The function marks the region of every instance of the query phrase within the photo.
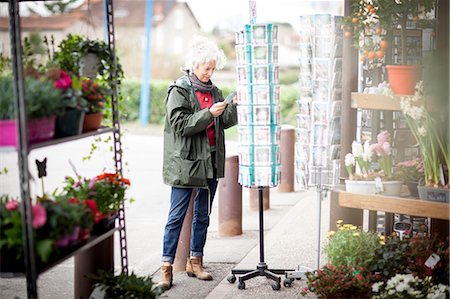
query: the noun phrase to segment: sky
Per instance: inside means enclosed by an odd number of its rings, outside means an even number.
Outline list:
[[[330,13],[338,15],[343,13],[343,6],[344,0],[256,0],[256,5],[257,17],[256,21],[261,23],[278,22],[289,22],[295,29],[299,29],[299,16],[303,14]],[[203,29],[210,32],[216,25],[228,28],[235,31],[242,29],[243,25],[250,23],[249,8],[249,0],[182,0],[188,3]]]

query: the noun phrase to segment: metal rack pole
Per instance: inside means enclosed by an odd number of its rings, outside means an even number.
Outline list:
[[[110,73],[110,80],[113,92],[111,96],[112,112],[114,144],[114,155],[116,172],[117,172],[121,178],[123,176],[122,157],[122,149],[120,127],[119,110],[118,87],[117,60],[115,44],[114,19],[113,4],[113,0],[105,0],[105,11],[107,30],[107,40],[109,49],[114,61],[114,69]],[[122,272],[128,274],[128,257],[127,250],[126,229],[125,216],[124,201],[122,201],[119,211],[119,228],[120,244],[121,262]]]
[[[13,72],[15,101],[16,106],[17,132],[18,136],[17,143],[20,184],[22,230],[22,235],[24,250],[24,262],[25,266],[28,298],[37,298],[37,279],[35,255],[31,211],[31,202],[29,182],[28,159],[28,147],[27,124],[25,101],[25,95],[24,80],[22,60],[22,50],[20,21],[18,0],[9,0],[9,16],[10,26],[11,52]]]

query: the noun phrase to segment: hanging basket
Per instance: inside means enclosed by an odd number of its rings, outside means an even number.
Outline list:
[[[388,78],[388,82],[390,86],[395,94],[408,95],[413,95],[415,91],[415,86],[417,82],[421,80],[422,76],[422,66],[393,65],[388,65],[386,66]]]

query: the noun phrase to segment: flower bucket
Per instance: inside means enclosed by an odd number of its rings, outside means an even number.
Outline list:
[[[97,113],[91,113],[85,114],[82,132],[87,132],[96,130],[100,127],[102,119],[103,119],[103,113],[99,112]]]
[[[360,194],[380,194],[390,196],[399,196],[400,194],[402,183],[401,181],[383,181],[382,183],[383,191],[378,189],[376,181],[365,181],[349,180],[345,180],[346,191],[348,192]]]
[[[35,119],[29,119],[27,124],[28,138],[29,144],[35,143],[48,140],[53,139],[55,131],[55,116],[46,117]],[[2,132],[0,135],[0,146],[17,146],[17,132],[16,119],[12,120],[0,120],[0,131]]]
[[[55,136],[56,138],[70,136],[81,134],[83,126],[85,112],[81,110],[75,109],[67,109],[64,114],[60,116],[56,119]]]
[[[386,65],[388,80],[389,84],[395,94],[409,95],[413,95],[415,91],[415,86],[417,82],[421,80],[422,76],[422,66],[393,65]]]
[[[450,189],[448,188],[437,188],[422,186],[418,186],[418,190],[419,196],[420,199],[432,201],[449,203],[450,201]]]
[[[408,181],[404,183],[407,185],[409,192],[412,197],[419,198],[418,187],[418,182]]]

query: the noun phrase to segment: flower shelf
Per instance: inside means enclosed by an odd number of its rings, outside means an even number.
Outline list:
[[[381,110],[390,111],[401,111],[400,102],[402,95],[396,95],[390,96],[378,94],[370,94],[366,93],[352,92],[351,95],[351,107],[355,109]],[[434,98],[426,98],[426,107],[430,110],[434,111],[438,111],[438,106],[434,102]]]
[[[377,195],[356,194],[343,191],[338,191],[339,206],[344,207],[377,211],[382,211],[390,213],[395,213],[423,217],[428,217],[437,219],[450,220],[450,204],[444,203],[421,200],[413,198],[389,196]]]
[[[102,234],[96,235],[91,236],[88,240],[73,246],[60,249],[60,253],[58,255],[52,256],[48,262],[44,264],[37,263],[37,273],[41,274],[55,266],[72,257],[100,243],[113,236],[114,233],[120,229],[116,227]],[[3,263],[3,260],[0,269],[0,277],[3,276],[11,277],[12,276],[24,276],[25,271],[24,265],[16,262],[12,263]]]

